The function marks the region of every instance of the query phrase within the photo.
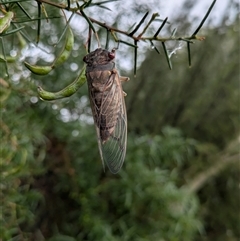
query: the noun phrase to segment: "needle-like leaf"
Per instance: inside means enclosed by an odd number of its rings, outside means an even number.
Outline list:
[[[37,2],[38,8],[38,19],[37,34],[37,38],[36,42],[38,45],[38,43],[40,39],[41,24],[41,4],[43,3]]]
[[[10,35],[19,31],[25,28],[25,26],[24,26],[17,28],[10,31],[4,32],[4,34],[1,34],[1,36],[5,36]]]
[[[127,31],[128,32],[133,31],[131,30],[135,27],[136,23],[137,22],[134,22]]]
[[[71,5],[70,1],[71,0],[67,0],[67,9],[70,9],[70,3]]]
[[[159,16],[159,14],[158,13],[154,13],[153,15],[152,13],[152,16],[148,23],[143,30],[138,36],[139,39],[146,31],[150,25],[154,20],[155,18]]]
[[[37,21],[40,19],[38,18],[34,18],[30,19],[26,18],[22,18],[20,19],[16,19],[13,21],[11,22],[16,23],[23,23],[28,22]],[[52,16],[45,18],[41,17],[40,20],[54,19],[59,18],[61,17],[58,16]]]
[[[6,59],[6,55],[4,47],[3,40],[4,39],[0,38],[2,47],[3,57],[3,58],[1,62],[4,62],[5,72],[6,70],[6,76],[9,77],[8,68],[7,62]]]
[[[197,34],[201,28],[205,21],[209,15],[217,0],[213,0],[213,1],[204,17],[199,25],[192,35],[193,36]]]
[[[92,34],[92,30],[90,26],[89,25],[88,34],[88,47],[87,52],[90,53],[91,51],[91,46]]]
[[[188,55],[188,59],[189,67],[191,67],[191,57],[190,46],[190,42],[187,42],[187,47]]]
[[[172,69],[172,64],[170,59],[168,53],[166,46],[164,42],[162,42],[162,44],[166,58],[170,69]]]
[[[139,48],[135,47],[134,50],[134,77],[136,77],[137,65],[137,49]],[[137,46],[137,42],[135,39],[134,44],[135,45]]]
[[[98,3],[92,3],[91,6],[97,5],[101,5],[111,2],[116,2],[120,0],[105,0],[107,1],[103,1]]]
[[[162,23],[159,28],[154,35],[154,37],[155,39],[160,32],[166,23],[168,18],[167,16]]]
[[[96,31],[94,27],[92,22],[84,12],[81,8],[80,11],[82,15],[86,20],[93,31],[95,34],[96,32]]]
[[[159,50],[158,50],[151,40],[150,39],[150,43],[153,49],[155,49],[158,54],[160,54]]]
[[[138,48],[138,46],[130,43],[122,40],[118,40],[119,43],[122,43],[135,48]]]
[[[31,17],[21,4],[18,2],[17,3],[17,4],[19,7],[24,13],[28,18],[29,19],[31,19]]]
[[[138,24],[130,34],[129,32],[129,36],[133,36],[133,35],[140,27],[143,23],[149,13],[150,12],[146,12],[145,14]]]
[[[174,37],[177,31],[177,28],[174,28],[171,34],[171,37]]]
[[[108,49],[109,45],[109,31],[107,30],[106,40],[105,49]]]
[[[65,33],[67,30],[69,26],[71,20],[75,13],[73,11],[65,26],[61,35],[58,40],[58,41],[55,45],[55,46],[59,44],[59,43],[62,39],[65,34]]]
[[[4,3],[2,1],[1,4],[8,4],[12,3],[25,2],[30,0],[8,0],[8,1]]]

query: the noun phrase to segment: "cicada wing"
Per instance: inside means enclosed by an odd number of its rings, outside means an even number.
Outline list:
[[[108,140],[105,142],[100,141],[103,160],[107,165],[111,172],[115,174],[120,171],[124,161],[126,153],[127,133],[127,121],[125,104],[122,92],[120,100],[121,100],[120,110],[117,117],[117,121],[113,132],[110,136]]]
[[[102,162],[103,168],[105,172],[105,167],[103,157],[101,144],[100,129],[99,123],[100,123],[96,116],[97,116],[98,111],[99,111],[97,106],[94,101],[95,98],[94,97],[93,93],[91,91],[91,87],[89,83],[88,81],[88,86],[89,94],[90,104],[92,111],[94,121],[97,137],[99,151]]]
[[[118,73],[116,73],[111,75],[113,83],[112,88],[108,95],[102,95],[101,105],[99,108],[94,102],[94,97],[90,90],[90,101],[94,118],[98,141],[99,150],[103,164],[106,163],[111,172],[115,174],[120,170],[123,164],[125,157],[126,153],[127,131],[127,120],[126,109],[125,105],[124,96]],[[110,134],[107,140],[103,140],[103,138],[101,135],[101,122],[100,118],[104,116],[104,114],[109,121],[111,118],[116,119],[113,130]],[[113,108],[113,106],[116,106],[117,110]],[[116,116],[112,117],[114,112]]]
[[[95,126],[97,135],[98,146],[101,159],[104,171],[105,173],[105,165],[103,155],[102,149],[102,145],[100,135],[100,130],[97,126],[95,122]]]

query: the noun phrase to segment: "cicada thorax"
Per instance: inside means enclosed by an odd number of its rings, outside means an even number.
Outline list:
[[[102,160],[106,162],[111,172],[116,173],[120,170],[125,157],[126,150],[127,124],[125,104],[119,75],[114,63],[115,49],[110,52],[104,49],[99,48],[84,57],[83,61],[87,63],[86,74],[89,90],[89,94],[91,106],[98,137],[99,148]],[[125,78],[126,81],[129,78]]]

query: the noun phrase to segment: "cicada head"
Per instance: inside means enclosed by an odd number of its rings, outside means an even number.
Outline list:
[[[94,67],[108,64],[112,62],[113,63],[114,63],[113,61],[115,57],[115,49],[114,49],[110,52],[107,50],[100,48],[99,48],[94,51],[90,53],[83,58],[83,60],[87,65],[89,67]]]

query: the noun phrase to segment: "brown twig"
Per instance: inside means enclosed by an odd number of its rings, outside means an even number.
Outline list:
[[[94,23],[106,29],[111,32],[114,32],[122,34],[128,37],[133,39],[135,41],[147,41],[145,40],[152,41],[158,41],[162,42],[171,41],[185,41],[198,40],[202,40],[205,38],[200,36],[194,35],[192,35],[184,37],[175,37],[171,36],[162,38],[163,37],[155,36],[156,35],[147,37],[142,36],[143,34],[146,30],[137,36],[133,35],[132,33],[128,33],[128,32],[114,27],[109,25],[108,25],[104,22],[99,21],[91,17],[88,17],[92,23]],[[65,9],[65,10],[74,12],[78,15],[84,17],[81,12],[77,11],[80,9],[76,8],[68,8],[68,6],[61,4],[55,3],[48,0],[37,0],[37,2],[44,3],[61,9]],[[155,14],[154,17],[155,18],[156,17]]]
[[[194,177],[184,188],[190,192],[196,192],[202,188],[208,181],[216,176],[227,167],[227,166],[232,164],[232,165],[236,164],[239,166],[240,162],[239,157],[239,137],[238,137],[229,144],[226,148],[226,149],[216,155],[216,156],[212,157],[212,160],[216,160],[209,168],[201,172]]]

